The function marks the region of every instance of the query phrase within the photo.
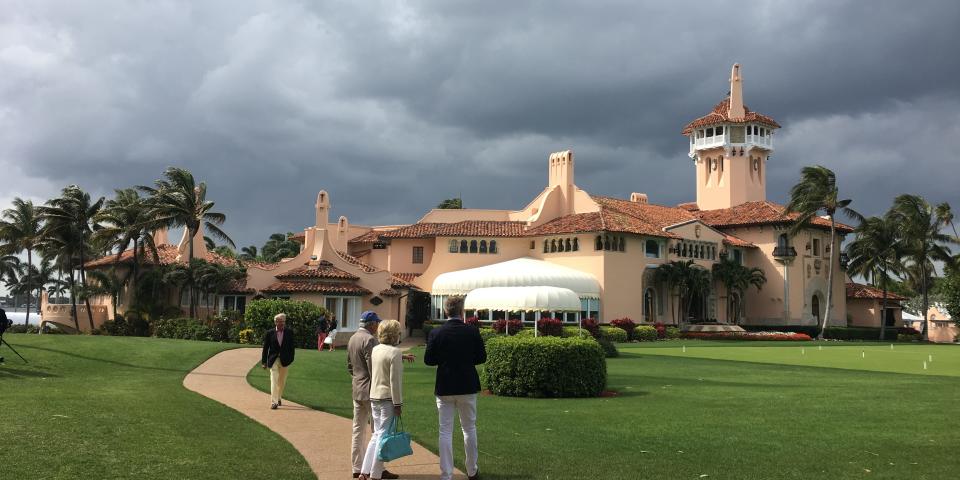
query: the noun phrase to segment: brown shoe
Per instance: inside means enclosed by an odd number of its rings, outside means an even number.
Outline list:
[[[390,479],[398,479],[400,475],[387,471],[389,470],[384,470],[381,475],[381,479],[385,480]]]

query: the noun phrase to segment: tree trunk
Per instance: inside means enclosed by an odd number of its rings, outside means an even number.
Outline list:
[[[73,270],[73,266],[71,265],[68,267],[70,268],[68,278],[70,285],[69,292],[70,290],[71,310],[71,316],[73,320],[75,327],[78,333],[80,330],[78,318],[75,288],[76,285]]]
[[[923,341],[929,341],[928,330],[928,319],[929,301],[927,287],[926,261],[925,263],[926,258],[923,258],[923,260],[920,264],[921,276],[922,304],[923,312],[923,321],[921,333]]]
[[[887,289],[886,274],[887,276],[887,269],[884,267],[882,271],[883,275],[881,281],[883,284],[883,293],[881,305],[880,324],[880,342],[884,341],[885,337],[886,320],[886,311]]]
[[[27,250],[28,258],[28,262],[26,271],[27,273],[27,279],[26,283],[27,285],[26,312],[25,321],[24,325],[28,325],[29,321],[31,306],[31,287],[30,289],[31,282],[32,250],[28,248]],[[39,303],[39,296],[38,301]]]
[[[188,267],[190,280],[190,294],[191,292],[189,310],[190,318],[195,318],[196,306],[194,290],[192,285],[193,281],[193,265],[192,261],[194,258],[194,243],[195,237],[199,228],[197,230],[191,229],[188,230],[190,234],[189,243]]]
[[[821,327],[817,340],[823,340],[827,326],[830,320],[832,305],[833,279],[834,269],[834,256],[837,249],[835,243],[835,224],[834,215],[831,213],[830,218],[831,225],[830,232],[830,253],[828,257],[828,276],[826,298],[826,304],[823,323]]]
[[[87,286],[85,276],[85,264],[84,266],[85,259],[83,250],[84,246],[81,244],[80,255],[80,269],[79,267],[81,284],[84,291],[84,303],[87,309],[87,314],[91,332],[95,329],[94,324],[91,305],[89,299],[89,294],[87,290]]]

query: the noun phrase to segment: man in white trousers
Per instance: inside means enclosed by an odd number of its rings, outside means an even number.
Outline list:
[[[286,316],[283,312],[274,316],[275,328],[265,332],[261,364],[264,369],[270,369],[271,389],[271,409],[276,409],[282,404],[282,396],[288,369],[294,360],[295,344],[293,332],[285,328]]]
[[[455,411],[459,416],[464,438],[465,464],[469,480],[479,480],[478,449],[476,426],[477,412],[477,394],[480,390],[480,381],[475,366],[486,362],[486,353],[484,343],[477,327],[465,324],[462,320],[464,297],[452,296],[446,300],[445,309],[448,319],[442,326],[433,329],[428,337],[424,360],[427,365],[437,366],[435,392],[439,418],[439,441],[441,480],[451,480],[454,469],[452,439]]]

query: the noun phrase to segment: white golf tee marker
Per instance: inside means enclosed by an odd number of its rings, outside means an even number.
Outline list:
[[[860,352],[862,353],[862,358],[865,358],[865,351]]]
[[[822,351],[822,345],[818,345],[818,351]]]
[[[926,370],[927,370],[927,363],[925,360],[923,363],[923,369]]]
[[[892,344],[890,344],[890,349],[892,350],[894,349],[894,345]]]
[[[686,348],[684,344],[682,347],[682,352],[684,353],[686,352]]]
[[[932,363],[932,355],[928,355],[928,361]]]
[[[803,347],[801,350],[801,354],[804,355],[805,355],[805,350]]]

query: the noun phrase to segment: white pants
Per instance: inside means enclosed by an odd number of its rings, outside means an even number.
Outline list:
[[[384,470],[384,462],[377,458],[377,452],[380,440],[394,415],[394,406],[391,400],[378,400],[371,401],[371,405],[373,424],[373,433],[367,446],[361,470],[362,473],[368,473],[373,478],[381,478]]]
[[[371,403],[369,400],[365,401],[360,401],[354,400],[351,453],[353,473],[357,473],[361,472],[366,447],[365,434],[367,427],[370,423],[371,417]],[[366,474],[371,472],[362,472]]]
[[[476,475],[478,470],[478,448],[476,428],[477,394],[469,394],[465,395],[439,396],[436,397],[439,418],[439,445],[441,476],[441,480],[451,480],[454,468],[452,438],[452,434],[454,423],[454,411],[458,412],[464,438],[465,464],[468,476]]]
[[[279,359],[277,359],[274,363],[270,370],[271,390],[271,403],[276,404],[281,400],[283,392],[288,371],[288,367],[283,367]]]

